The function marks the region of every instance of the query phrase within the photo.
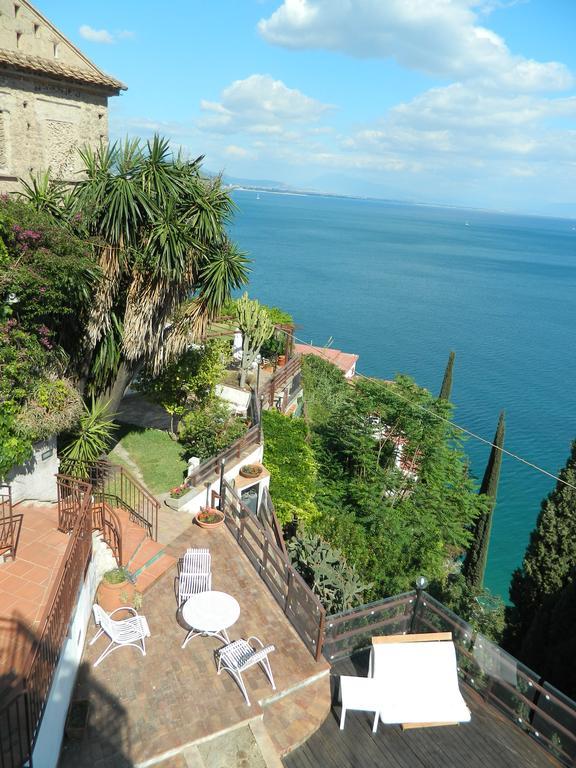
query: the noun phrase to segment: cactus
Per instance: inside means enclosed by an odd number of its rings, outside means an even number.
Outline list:
[[[245,292],[236,304],[236,320],[243,337],[243,350],[240,375],[240,388],[244,387],[246,383],[246,376],[256,358],[263,343],[267,341],[274,334],[274,326],[265,310],[257,300],[250,300]]]

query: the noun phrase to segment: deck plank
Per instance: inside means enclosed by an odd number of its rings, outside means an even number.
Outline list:
[[[463,692],[472,713],[472,722],[458,725],[402,731],[400,727],[379,725],[377,734],[371,734],[372,713],[349,710],[346,715],[345,731],[339,729],[340,706],[337,700],[337,676],[341,674],[367,675],[367,654],[360,654],[354,657],[337,662],[332,669],[332,692],[333,708],[321,727],[306,743],[283,759],[285,768],[350,768],[355,765],[364,768],[449,768],[519,768],[559,768],[559,763],[533,740],[474,693],[464,688]]]

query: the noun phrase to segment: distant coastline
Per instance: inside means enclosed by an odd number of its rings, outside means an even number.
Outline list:
[[[501,210],[434,202],[426,202],[389,198],[384,198],[337,193],[324,192],[286,187],[270,187],[262,185],[251,185],[243,183],[225,183],[226,188],[231,191],[261,193],[289,196],[314,197],[372,202],[393,206],[405,206],[475,212],[508,216],[523,216],[531,218],[562,220],[570,222],[576,221],[576,216],[530,213],[513,210]]]

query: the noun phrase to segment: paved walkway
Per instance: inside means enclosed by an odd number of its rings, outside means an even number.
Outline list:
[[[58,505],[38,502],[14,505],[14,518],[21,517],[21,526],[16,561],[8,560],[0,566],[0,676],[13,673],[21,669],[21,664],[29,650],[41,618],[46,608],[48,597],[63,559],[69,540],[67,535],[58,531]]]
[[[327,672],[329,666],[324,662],[316,663],[225,526],[209,532],[191,524],[167,549],[170,554],[181,555],[187,546],[208,546],[212,554],[213,589],[226,591],[238,599],[242,611],[239,620],[229,631],[231,639],[257,634],[265,644],[273,643],[277,649],[270,657],[277,688],[274,693],[260,667],[253,668],[244,676],[253,706],[248,707],[234,680],[228,674],[216,675],[214,651],[221,645],[216,638],[195,637],[184,650],[180,647],[187,630],[176,610],[174,591],[174,573],[168,573],[145,595],[142,612],[148,619],[152,635],[147,644],[147,656],[143,657],[133,648],[119,649],[95,669],[91,666],[106,643],[105,637],[86,649],[73,698],[91,700],[90,730],[82,743],[66,742],[62,755],[61,768],[118,768],[137,765],[179,749],[183,751],[187,745],[219,734],[263,715],[266,702],[286,693],[291,697],[279,700],[289,707],[294,700],[292,716],[287,708],[279,715],[285,723],[296,719],[300,709],[298,698],[289,692]],[[303,722],[302,734],[308,734],[311,724]],[[172,523],[179,525],[183,521],[172,518]]]

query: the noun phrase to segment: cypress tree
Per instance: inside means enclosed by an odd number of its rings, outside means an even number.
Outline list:
[[[452,386],[453,370],[455,355],[455,351],[450,351],[439,395],[439,399],[450,400]]]
[[[559,475],[560,479],[551,493],[543,500],[535,528],[532,532],[522,565],[512,576],[510,597],[514,607],[509,613],[509,623],[506,644],[513,652],[518,652],[540,608],[557,598],[568,585],[576,569],[576,488],[570,486],[576,486],[576,440],[571,447],[571,454]]]
[[[505,414],[501,411],[488,462],[479,492],[489,498],[489,505],[486,511],[481,513],[475,522],[474,535],[463,564],[462,571],[470,587],[482,588],[483,584],[487,560],[494,509],[496,504],[502,457],[501,449],[504,443],[505,429]]]

